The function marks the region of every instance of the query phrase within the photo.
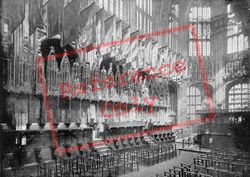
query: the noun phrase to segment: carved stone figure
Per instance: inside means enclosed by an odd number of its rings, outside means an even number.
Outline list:
[[[96,99],[99,99],[101,94],[100,93],[100,89],[99,91],[100,86],[99,81],[100,77],[99,74],[99,70],[98,63],[96,62],[93,67],[92,83],[93,94]]]
[[[114,83],[113,81],[112,83],[112,79],[114,82],[114,75],[112,70],[113,68],[113,63],[110,63],[108,73],[108,77],[109,77],[111,81],[108,83],[111,84],[112,84],[110,89],[108,91],[108,98],[111,98],[112,101],[116,96],[116,91],[113,85]]]
[[[144,79],[142,85],[142,98],[148,98],[149,96],[149,94],[147,85],[147,81],[148,80]]]
[[[102,83],[102,82],[105,78],[107,76],[107,72],[104,66],[103,67],[101,71],[101,80],[100,78],[101,86],[102,91],[101,89],[102,95],[102,97],[105,101],[106,99],[108,94],[108,90]]]
[[[143,67],[145,58],[145,41],[140,41],[140,44],[138,54],[138,63],[139,67]]]
[[[121,94],[121,88],[119,84],[121,77],[120,79],[121,75],[119,67],[119,65],[117,65],[116,70],[115,79],[116,83],[117,95],[117,99],[119,99]]]

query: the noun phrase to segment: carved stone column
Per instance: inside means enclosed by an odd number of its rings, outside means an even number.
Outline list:
[[[220,0],[218,1],[212,1],[211,4],[212,11],[211,24],[211,59],[213,62],[214,66],[213,71],[214,69],[213,76],[215,78],[214,85],[215,86],[214,91],[215,91],[214,96],[215,99],[213,104],[215,105],[218,104],[222,104],[222,108],[226,107],[225,106],[225,91],[223,77],[225,73],[224,72],[223,56],[226,54],[227,48],[227,14],[224,12],[227,12],[226,6],[225,2],[224,2]]]

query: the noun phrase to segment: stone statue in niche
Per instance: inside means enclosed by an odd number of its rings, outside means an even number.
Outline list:
[[[129,90],[129,96],[136,96],[135,93],[135,84],[133,83],[136,83],[132,80],[134,79],[131,73],[132,73],[131,71],[128,79],[129,83],[128,92]]]
[[[149,82],[149,96],[155,96],[154,93],[154,83],[152,79],[150,79]]]
[[[108,74],[107,74],[109,78],[113,78],[112,65],[112,63],[109,64]],[[107,98],[111,96],[111,89],[108,89],[108,94]],[[110,82],[109,83],[110,85]]]
[[[90,81],[91,77],[90,72],[91,74],[90,69],[90,63],[88,62],[85,63],[86,71],[86,77],[85,75],[86,87],[87,91],[86,92],[86,98],[92,100],[93,98],[92,86]]]
[[[87,99],[92,100],[93,98],[92,87],[90,83],[88,81],[87,84],[86,97]]]
[[[145,58],[145,42],[146,41],[143,40],[139,41],[139,45],[138,58],[138,63],[139,67],[143,67]]]
[[[122,73],[122,78],[121,83],[125,83],[120,85],[123,85],[119,88],[121,88],[121,95],[122,99],[121,100],[125,101],[123,102],[128,102],[128,99],[129,95],[128,97],[129,92],[128,94],[129,80],[129,72],[127,71],[124,72],[126,73]]]
[[[100,99],[101,98],[101,94],[99,90],[100,86],[99,81],[100,80],[99,71],[98,63],[96,62],[93,67],[93,75],[91,79],[95,81],[92,82],[92,89],[94,89],[93,92],[93,94],[96,99]],[[97,91],[94,91],[95,90]]]
[[[148,80],[148,91],[149,97],[154,96],[155,96],[154,93],[154,83],[155,85],[154,80],[155,79],[151,78]]]
[[[128,94],[128,86],[129,88],[128,75],[130,74],[126,74],[129,72],[121,73],[120,71],[120,74],[119,79],[117,83],[119,88],[117,89],[119,89],[120,99],[123,102],[127,102]]]
[[[136,86],[136,95],[138,102],[138,103],[142,103],[142,84],[140,79],[142,79],[142,76],[140,76],[139,81],[135,86]]]
[[[121,75],[119,67],[119,65],[117,65],[116,70],[115,76],[116,86],[117,93],[116,98],[116,100],[119,100],[121,95],[121,88],[119,84],[121,77],[120,79]]]
[[[109,80],[109,84],[111,85],[111,87],[108,91],[109,94],[108,95],[109,98],[111,98],[111,100],[115,99],[116,95],[116,91],[114,85],[112,84],[115,84],[114,80],[115,82],[113,71],[112,72],[113,65],[114,64],[110,63],[108,73],[108,77],[113,79],[110,81]]]
[[[71,76],[72,74],[71,78],[72,76],[72,82],[74,86],[76,83],[80,82],[79,71],[78,73],[79,69],[79,63],[78,62],[74,62],[74,63],[72,67],[72,71]]]
[[[130,98],[134,96],[136,96],[134,90],[135,92],[134,88],[135,90],[134,85],[134,83],[133,82],[129,82],[128,89],[128,102],[131,102],[131,99]]]
[[[145,79],[144,78],[142,85],[142,98],[148,98],[149,96],[147,84],[147,80]]]
[[[101,92],[102,96],[101,96],[103,100],[106,100],[107,98],[108,93],[108,89],[101,83]],[[107,75],[107,73],[104,65],[101,71],[100,82],[102,82],[105,78]]]
[[[87,92],[89,88],[88,87],[90,72],[89,66],[90,68],[90,66],[88,62],[84,62],[84,63],[81,76],[82,80],[82,83],[83,81],[86,85],[86,94],[83,95],[83,97],[86,97],[84,98],[89,99],[89,96]]]

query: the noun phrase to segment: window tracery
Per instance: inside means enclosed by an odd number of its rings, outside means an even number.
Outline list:
[[[200,110],[201,106],[201,100],[202,102],[201,94],[200,90],[195,86],[190,86],[188,89],[188,106],[187,104],[188,108],[188,117],[191,118],[195,118],[196,114],[196,110]]]
[[[197,31],[199,46],[201,50],[201,54],[204,56],[210,56],[210,27],[211,11],[210,7],[205,7],[201,6],[197,7],[195,6],[190,9],[189,18],[189,20],[194,26]],[[192,31],[190,29],[189,34],[189,56],[194,56],[196,55],[195,46],[195,40],[192,35]]]
[[[231,6],[231,4],[230,3],[227,7],[227,15],[228,19],[227,36],[228,36],[227,43],[227,54],[230,54],[243,51],[248,49],[248,37],[244,35],[242,29],[242,22],[236,19],[236,15],[233,12]]]
[[[240,111],[244,109],[249,109],[250,107],[250,83],[243,83],[241,84],[237,84],[231,87],[228,93],[228,107],[230,111],[235,111],[239,110]]]

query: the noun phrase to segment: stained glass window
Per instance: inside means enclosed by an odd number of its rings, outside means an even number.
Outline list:
[[[196,110],[200,110],[201,108],[201,93],[199,89],[198,88],[194,86],[190,86],[188,89],[188,117],[191,118],[195,118],[196,114]]]
[[[199,47],[202,55],[205,56],[210,56],[210,25],[209,23],[211,14],[210,7],[192,7],[190,10],[189,16],[189,20],[194,26],[197,32],[198,38]],[[190,41],[189,44],[189,56],[195,56],[196,53],[192,50],[195,49],[195,47],[190,45]],[[191,29],[190,28],[189,36],[189,40],[194,42],[195,39],[193,38]]]
[[[243,109],[249,109],[250,107],[250,83],[242,83],[244,84],[239,84],[235,85],[229,90],[228,97],[229,98],[228,102],[228,106],[230,111],[241,111]]]
[[[241,21],[239,21],[233,12],[231,6],[231,4],[230,3],[227,7],[227,15],[228,19],[227,34],[228,38],[227,43],[227,53],[229,54],[238,52],[249,49],[248,48],[248,40],[247,36],[245,36],[242,30],[242,25]]]

